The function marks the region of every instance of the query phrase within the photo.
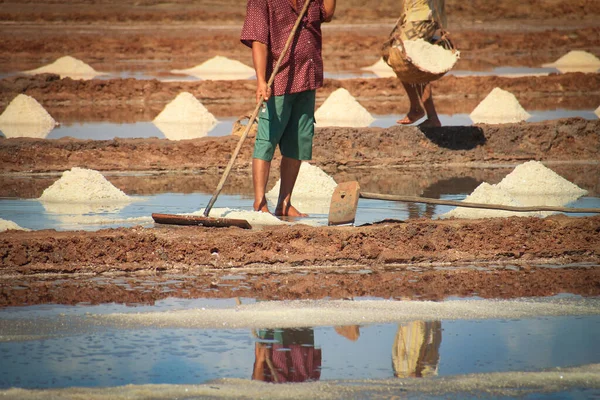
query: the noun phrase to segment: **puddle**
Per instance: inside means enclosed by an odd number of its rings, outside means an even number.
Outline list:
[[[119,385],[172,384],[202,384],[221,378],[285,382],[406,379],[430,379],[469,374],[486,374],[516,371],[522,372],[600,364],[600,353],[597,343],[600,327],[598,300],[565,295],[545,299],[501,301],[477,300],[450,300],[438,303],[424,302],[392,302],[374,299],[332,302],[259,302],[245,298],[238,308],[234,299],[215,300],[207,299],[166,299],[153,306],[130,307],[114,304],[95,306],[41,306],[6,308],[0,315],[0,353],[3,361],[0,366],[0,388],[20,387],[25,388],[111,387]],[[363,306],[368,308],[370,317],[381,312],[389,316],[388,322],[379,323],[361,318]],[[290,320],[279,318],[285,310],[300,323],[320,320],[320,323],[288,327]],[[247,321],[248,326],[231,327],[236,320],[265,322],[263,327]],[[203,326],[204,315],[213,322]],[[329,323],[318,317],[325,313]],[[473,308],[472,316],[464,311]],[[591,393],[600,394],[598,388]]]
[[[62,124],[49,131],[19,133],[0,131],[0,135],[8,137],[24,136],[51,139],[57,139],[69,137],[86,140],[111,140],[117,138],[158,138],[162,139],[169,138],[191,138],[227,136],[231,134],[233,126],[239,117],[221,117],[215,126],[210,127],[206,130],[192,124],[172,124],[172,130],[165,132],[152,122],[119,123],[103,122],[77,123]],[[526,122],[539,122],[564,118],[581,118],[589,120],[599,119],[594,110],[574,110],[558,109],[543,111],[527,111],[532,115]],[[442,125],[447,126],[472,126],[473,122],[468,114],[439,114]],[[374,115],[375,120],[371,123],[370,127],[388,128],[396,125],[397,120],[403,118],[403,114],[393,114],[389,115]]]

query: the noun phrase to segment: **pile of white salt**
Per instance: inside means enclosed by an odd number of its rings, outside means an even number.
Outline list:
[[[600,106],[595,110],[595,114],[600,118]]]
[[[417,66],[421,70],[430,72],[436,74],[449,72],[452,69],[460,57],[460,52],[448,50],[441,46],[432,44],[423,39],[417,39],[415,40],[408,40],[403,42],[407,56],[413,65]]]
[[[529,161],[519,165],[496,185],[491,185],[485,182],[478,186],[473,193],[466,197],[464,201],[466,202],[512,206],[557,206],[562,207],[588,193],[587,191],[570,182],[538,161]],[[542,217],[552,214],[552,212],[524,212],[484,209],[458,207],[440,216],[442,218],[454,217],[459,218],[486,218],[516,216],[533,216]]]
[[[292,203],[296,208],[302,212],[310,214],[328,214],[332,195],[337,185],[334,179],[318,167],[306,162],[302,162],[292,195]],[[276,206],[278,199],[281,182],[279,179],[271,190],[266,193],[266,198],[272,206]]]
[[[29,229],[27,229],[23,228],[14,222],[9,220],[5,220],[0,218],[0,232],[8,230],[22,230],[29,231]]]
[[[22,137],[45,138],[54,128],[57,124],[56,122],[37,100],[25,94],[19,94],[12,100],[4,111],[0,116],[0,129],[6,137]]]
[[[361,70],[370,71],[378,77],[396,77],[396,75],[392,68],[381,58],[377,62],[369,66],[361,68]]]
[[[290,223],[284,221],[269,213],[256,211],[251,211],[226,208],[211,208],[209,215],[210,218],[218,218],[239,219],[246,220],[254,228],[262,226],[281,225],[286,225]],[[205,208],[191,214],[194,215],[203,216]]]
[[[471,113],[470,117],[474,123],[498,124],[507,123],[515,123],[527,120],[531,115],[525,111],[513,94],[509,92],[496,87],[485,98]]]
[[[228,80],[249,79],[255,75],[255,70],[241,62],[221,56],[216,56],[192,68],[180,70],[176,69],[169,71],[174,74],[183,74],[192,76],[206,80]]]
[[[543,64],[543,67],[557,68],[559,71],[564,73],[569,72],[597,72],[600,68],[600,59],[593,54],[580,50],[573,50],[568,53],[557,60],[553,63]]]
[[[75,167],[70,170],[64,171],[61,177],[50,186],[44,190],[39,199],[39,201],[65,203],[109,203],[107,204],[130,202],[132,199],[122,191],[110,183],[100,172],[93,170]]]
[[[46,73],[58,74],[62,78],[68,77],[72,79],[77,79],[88,80],[100,75],[105,75],[106,73],[96,71],[96,70],[84,62],[71,56],[65,56],[58,59],[54,62],[45,66],[33,70],[25,71],[24,73],[32,75]]]
[[[327,126],[352,127],[364,127],[368,126],[375,120],[369,112],[344,88],[339,88],[330,94],[328,98],[323,103],[315,112],[316,126],[320,127]]]
[[[181,92],[176,98],[166,105],[162,111],[157,115],[153,121],[154,125],[164,133],[165,137],[171,140],[175,140],[192,139],[206,136],[215,126],[218,121],[193,94],[186,92]]]

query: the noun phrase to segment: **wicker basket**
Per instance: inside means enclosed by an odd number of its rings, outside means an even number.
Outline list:
[[[399,79],[404,82],[412,84],[425,84],[438,79],[445,75],[448,71],[440,73],[434,73],[424,70],[413,64],[406,54],[405,48],[402,40],[397,36],[386,46],[383,58],[394,71]],[[456,54],[457,50],[450,39],[447,34],[443,34],[439,40],[433,44],[439,45]]]
[[[234,122],[231,134],[237,136],[242,136],[247,126],[251,116],[246,115],[239,118]],[[250,129],[247,136],[248,138],[252,138],[256,136],[258,125],[256,118]]]

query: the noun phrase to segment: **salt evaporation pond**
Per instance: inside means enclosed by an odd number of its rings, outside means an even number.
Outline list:
[[[28,399],[28,394],[44,396],[44,389],[55,389],[54,395],[69,394],[68,388],[75,388],[88,398],[109,398],[113,389],[124,395],[152,390],[153,398],[176,398],[173,390],[180,389],[191,398],[228,393],[216,391],[224,382],[213,380],[221,378],[237,379],[230,384],[245,395],[251,381],[272,380],[264,359],[256,354],[257,349],[280,348],[270,358],[273,369],[292,356],[296,357],[296,372],[278,373],[279,381],[323,383],[355,387],[351,393],[334,392],[333,398],[368,398],[369,389],[360,387],[368,379],[373,391],[377,385],[399,384],[394,390],[409,398],[438,399],[453,394],[462,398],[500,398],[503,389],[510,388],[511,397],[528,394],[538,398],[588,398],[600,395],[600,379],[597,370],[600,359],[597,342],[600,331],[600,300],[563,295],[549,298],[505,300],[451,299],[442,302],[400,301],[360,298],[350,301],[258,301],[254,299],[221,299],[164,299],[151,306],[128,306],[113,304],[93,306],[71,306],[49,305],[5,308],[0,315],[0,394],[5,398]],[[446,384],[440,393],[439,379],[453,379],[463,383],[459,388]],[[249,390],[290,390],[294,388],[250,385]],[[583,381],[568,368],[590,371]],[[14,392],[16,387],[37,390],[33,392]],[[311,392],[300,392],[295,397],[313,397]],[[282,320],[281,315],[299,316]],[[302,386],[297,389],[310,390],[310,386]]]

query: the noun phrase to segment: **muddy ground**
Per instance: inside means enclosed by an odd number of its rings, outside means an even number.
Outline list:
[[[440,300],[449,296],[503,298],[573,293],[585,296],[600,295],[600,217],[556,216],[544,219],[522,218],[438,221],[421,218],[357,227],[279,227],[251,230],[164,226],[84,232],[0,232],[0,305],[101,303],[114,302],[150,304],[165,297],[248,297],[273,299],[378,297]],[[3,1],[0,10],[0,75],[0,111],[20,92],[36,98],[60,124],[104,121],[116,123],[151,121],[180,91],[192,92],[216,117],[242,116],[253,110],[254,81],[161,82],[171,69],[190,68],[218,54],[251,64],[250,52],[237,40],[246,7],[243,0],[170,1],[56,0],[51,2]],[[538,159],[595,196],[600,194],[600,122],[575,118],[533,123],[447,127],[425,130],[412,127],[317,129],[313,162],[339,181],[357,179],[364,191],[436,197],[430,188],[440,184],[476,186],[480,181],[497,182],[518,163]],[[77,140],[3,139],[0,143],[0,197],[36,198],[63,171],[75,166],[103,171],[115,185],[129,194],[202,191],[212,193],[238,139],[231,136],[175,142],[164,139]],[[600,2],[589,0],[562,2],[557,0],[492,2],[475,0],[466,2],[448,1],[449,32],[462,54],[457,69],[486,72],[495,67],[538,67],[578,48],[600,56]],[[600,106],[600,74],[557,73],[547,76],[512,78],[495,76],[445,77],[433,83],[438,112],[445,114],[469,113],[496,86],[512,92],[526,110],[590,110]],[[379,48],[398,16],[396,0],[381,0],[376,7],[357,0],[340,1],[335,22],[324,27],[325,70],[331,75],[355,74],[380,59]],[[316,100],[320,104],[335,88],[344,87],[373,115],[403,114],[409,104],[397,78],[327,79]],[[99,71],[143,73],[157,79],[112,79],[76,81],[52,75],[26,77],[15,73],[48,64],[66,54],[83,60]],[[249,161],[253,143],[249,139],[244,145],[225,191],[250,194]]]

